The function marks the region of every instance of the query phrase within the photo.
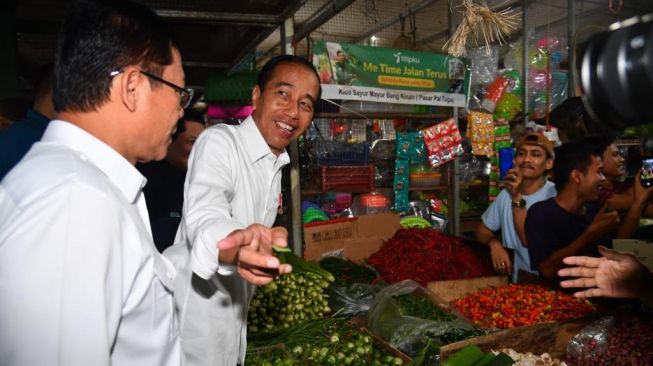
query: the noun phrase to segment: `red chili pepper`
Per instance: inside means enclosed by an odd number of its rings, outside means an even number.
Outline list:
[[[400,229],[392,238],[387,241],[381,249],[367,260],[370,265],[374,266],[386,282],[391,283],[411,279],[425,286],[429,281],[469,278],[487,276],[494,274],[491,264],[487,260],[480,257],[459,238],[445,236],[441,233],[432,229]]]
[[[480,326],[490,328],[507,328],[532,324],[549,321],[562,321],[579,317],[589,313],[595,311],[594,305],[587,300],[576,298],[558,291],[553,291],[537,285],[525,285],[511,284],[507,286],[484,288],[455,301],[454,304],[459,311]]]

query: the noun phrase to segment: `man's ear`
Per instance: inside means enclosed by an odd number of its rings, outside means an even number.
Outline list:
[[[583,174],[579,171],[574,169],[570,174],[571,174],[570,181],[576,184],[579,184],[581,180],[581,175]]]
[[[257,106],[258,103],[261,95],[261,91],[258,85],[257,85],[253,88],[252,93],[252,109],[255,110],[256,110]]]
[[[145,81],[143,76],[139,71],[139,70],[133,67],[127,67],[120,75],[119,87],[120,97],[123,104],[128,110],[132,112],[136,111],[139,97],[139,88],[143,83]]]
[[[545,165],[545,169],[546,171],[550,171],[553,167],[554,163],[554,159],[550,158],[546,160]]]

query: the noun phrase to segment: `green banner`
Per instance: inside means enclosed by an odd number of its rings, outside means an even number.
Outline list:
[[[465,107],[469,90],[470,70],[468,62],[464,59],[442,54],[418,52],[414,51],[365,46],[354,44],[338,43],[315,40],[313,46],[312,61],[319,73],[322,85],[322,97],[326,99],[356,100],[403,104],[415,104],[441,106]]]

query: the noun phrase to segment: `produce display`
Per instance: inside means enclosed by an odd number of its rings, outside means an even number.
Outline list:
[[[316,264],[304,261],[289,252],[276,253],[281,262],[292,264],[293,272],[279,277],[269,284],[258,288],[251,300],[248,315],[248,331],[252,333],[265,332],[271,332],[288,327],[306,320],[320,318],[331,312],[328,302],[328,296],[324,292],[335,279],[331,273],[322,269]]]
[[[373,266],[387,283],[393,283],[409,279],[413,280],[424,286],[431,281],[481,277],[495,274],[489,261],[479,256],[459,238],[447,236],[433,229],[413,229],[399,229],[395,235],[386,242],[379,251],[368,258],[367,263]]]
[[[451,314],[434,305],[432,301],[425,297],[417,296],[410,294],[406,294],[404,295],[399,295],[394,297],[399,304],[401,314],[405,316],[411,316],[423,319],[441,321],[452,321],[453,319]]]
[[[514,360],[509,356],[504,353],[499,352],[497,353],[491,352],[485,353],[477,345],[468,345],[458,351],[439,364],[442,366],[509,366],[514,364]]]
[[[335,277],[334,285],[347,286],[356,283],[360,283],[371,284],[376,280],[377,276],[376,272],[371,268],[357,264],[351,261],[342,258],[330,256],[323,259],[319,262],[320,267],[329,272]]]
[[[328,318],[308,321],[288,329],[277,337],[267,340],[261,351],[261,345],[249,348],[245,364],[249,366],[269,366],[278,365],[282,366],[299,365],[303,366],[320,365],[356,365],[397,366],[405,364],[403,360],[387,351],[374,341],[373,337],[348,322],[343,318]],[[286,352],[281,352],[273,348],[269,352],[270,344],[283,344]]]
[[[442,309],[436,305],[426,297],[413,294],[406,294],[393,297],[398,304],[401,315],[415,317],[423,320],[421,325],[417,326],[422,330],[421,334],[428,339],[427,343],[430,343],[434,348],[484,334],[478,330],[468,327],[458,327],[454,325],[459,320],[448,311]],[[404,343],[400,349],[410,354],[411,347],[407,347]],[[431,323],[435,326],[430,327],[426,326],[426,321],[433,321],[439,323]],[[413,338],[416,334],[413,332],[408,332]],[[443,326],[438,327],[434,324],[439,324]],[[420,337],[416,337],[417,344]],[[405,332],[407,327],[401,330]]]
[[[514,365],[517,366],[568,366],[565,362],[560,360],[556,358],[551,357],[548,353],[544,353],[539,356],[529,352],[525,353],[521,353],[516,351],[512,349],[502,349],[500,352],[507,355],[515,362]],[[499,352],[492,352],[495,354],[499,354]]]
[[[576,349],[568,348],[566,361],[569,366],[607,365],[616,366],[645,365],[653,365],[653,320],[634,317],[622,321],[612,322],[607,326],[592,331],[591,337],[586,337],[585,330],[579,334],[582,344],[575,343]]]
[[[542,286],[532,285],[509,284],[505,286],[485,288],[472,293],[460,299],[454,301],[454,305],[460,312],[479,326],[489,328],[508,328],[534,324],[547,321],[563,321],[579,317],[595,311],[594,305],[589,301],[571,296],[558,291],[548,290]]]

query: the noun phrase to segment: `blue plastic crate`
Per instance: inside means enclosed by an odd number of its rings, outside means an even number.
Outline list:
[[[315,155],[318,165],[328,166],[357,165],[366,165],[369,163],[370,145],[366,142],[352,144],[340,141],[333,141],[319,139],[315,141]]]

